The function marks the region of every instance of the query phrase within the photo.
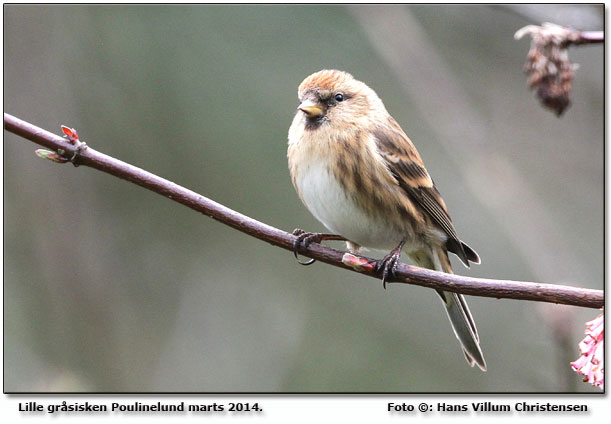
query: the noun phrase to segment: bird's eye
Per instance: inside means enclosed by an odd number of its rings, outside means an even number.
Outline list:
[[[337,102],[342,102],[344,99],[344,95],[341,93],[336,93],[334,97]]]

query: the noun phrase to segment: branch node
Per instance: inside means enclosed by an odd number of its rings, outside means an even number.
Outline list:
[[[81,140],[76,140],[76,147],[74,153],[70,159],[68,160],[75,166],[73,167],[77,167],[80,165],[77,162],[82,152],[88,148],[87,144],[84,142],[79,141]]]

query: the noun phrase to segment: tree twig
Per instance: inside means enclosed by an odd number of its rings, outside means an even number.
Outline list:
[[[576,45],[589,44],[600,43],[604,43],[604,31],[575,31],[569,38],[569,43]]]
[[[66,139],[5,113],[4,118],[4,129],[54,151],[78,165],[88,166],[139,185],[204,214],[240,231],[276,246],[292,251],[295,237],[291,234],[258,221],[239,213],[201,195],[146,171],[97,151],[89,147],[77,152],[77,147]],[[399,264],[396,275],[391,281],[462,293],[467,295],[546,302],[593,308],[601,308],[604,303],[603,291],[561,285],[475,278],[443,273],[403,264]],[[347,255],[343,252],[320,244],[313,243],[305,249],[301,249],[300,253],[325,263],[378,278],[373,266],[355,267],[346,259]],[[375,264],[375,260],[366,258],[371,264]]]

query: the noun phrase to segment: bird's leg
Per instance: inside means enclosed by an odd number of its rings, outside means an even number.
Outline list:
[[[399,263],[399,260],[402,249],[406,242],[406,239],[403,239],[395,249],[394,249],[382,259],[377,262],[375,271],[378,273],[382,272],[382,280],[384,289],[386,289],[386,283],[389,276],[394,277],[397,264]]]
[[[292,233],[296,238],[293,244],[293,251],[296,258],[299,264],[304,265],[309,265],[315,262],[315,259],[310,259],[305,262],[300,261],[298,255],[298,251],[301,249],[305,249],[312,243],[319,243],[325,240],[332,240],[347,241],[345,238],[339,235],[323,233],[313,233],[305,232],[304,230],[297,228]]]

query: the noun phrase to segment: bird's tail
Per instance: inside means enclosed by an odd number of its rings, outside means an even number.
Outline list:
[[[486,364],[480,346],[478,333],[473,318],[463,295],[456,293],[438,290],[437,291],[441,298],[455,334],[460,343],[466,359],[470,366],[477,364],[482,371],[486,371]],[[427,263],[419,263],[420,266],[425,266],[428,268],[449,273],[453,273],[451,265],[446,251],[442,246],[432,252],[434,257],[426,261]],[[424,262],[421,255],[416,262]]]

